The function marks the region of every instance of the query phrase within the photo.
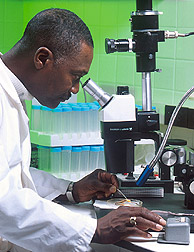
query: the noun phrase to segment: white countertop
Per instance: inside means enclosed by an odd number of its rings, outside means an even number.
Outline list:
[[[190,233],[190,244],[188,245],[169,244],[159,243],[157,241],[158,235],[162,232],[151,232],[152,236],[152,238],[148,239],[141,238],[141,239],[137,237],[131,237],[127,239],[126,240],[132,244],[130,245],[129,243],[129,251],[136,251],[138,252],[138,247],[142,248],[140,249],[145,249],[145,251],[151,251],[162,252],[166,251],[175,252],[189,252],[194,251],[194,233]],[[70,210],[89,215],[92,217],[96,216],[95,215],[95,211],[93,206],[90,202],[88,203],[83,203],[76,205],[66,205],[64,206],[70,209]],[[108,248],[109,250],[109,245],[102,245],[98,244],[96,252],[102,252],[107,251]],[[126,251],[128,250],[120,248],[119,247],[118,252]],[[117,248],[115,248],[114,251],[117,251]],[[94,248],[95,250],[95,245]]]
[[[169,252],[167,251],[174,252],[190,252],[194,251],[194,233],[191,233],[190,236],[190,244],[188,245],[186,245],[172,244],[158,243],[157,240],[159,233],[157,232],[151,232],[152,236],[154,237],[150,239],[151,240],[145,239],[145,241],[134,241],[131,243],[140,247],[153,251],[160,252],[165,252],[163,251]],[[127,240],[131,242],[131,238]]]

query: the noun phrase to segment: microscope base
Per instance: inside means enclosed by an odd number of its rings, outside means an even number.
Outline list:
[[[164,189],[164,193],[173,193],[174,191],[174,181],[172,180],[162,180],[154,179],[150,179],[145,183],[144,187],[150,187],[158,189],[156,188],[162,188]],[[127,188],[130,187],[135,187],[138,191],[138,188],[142,188],[136,186],[136,182],[137,180],[121,178],[119,178],[120,182],[121,189],[123,187]]]

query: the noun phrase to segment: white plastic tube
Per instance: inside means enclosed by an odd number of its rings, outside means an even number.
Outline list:
[[[72,146],[63,146],[61,149],[61,177],[65,179],[70,179],[71,165],[71,160]]]
[[[92,171],[96,169],[97,168],[98,168],[99,157],[100,153],[100,146],[93,145],[92,147],[91,145],[90,151],[90,155],[89,166],[89,170]]]
[[[61,147],[51,147],[50,150],[50,169],[51,173],[56,175],[59,176],[60,176],[61,172]]]
[[[41,125],[40,123],[41,119],[40,115],[41,109],[40,111],[41,107],[40,105],[32,105],[32,109],[31,120],[31,129],[37,131],[41,131]]]

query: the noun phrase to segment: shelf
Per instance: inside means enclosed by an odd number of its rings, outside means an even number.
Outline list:
[[[44,146],[74,146],[93,145],[101,145],[103,144],[103,140],[101,137],[100,132],[91,132],[83,133],[83,132],[79,134],[75,133],[67,134],[47,134],[43,132],[41,132],[30,130],[31,143]]]

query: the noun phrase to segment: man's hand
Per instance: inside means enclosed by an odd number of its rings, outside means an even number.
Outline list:
[[[144,231],[151,229],[157,231],[161,231],[166,224],[166,221],[161,217],[145,208],[139,207],[134,207],[122,206],[117,209],[112,211],[108,214],[101,218],[97,222],[97,228],[93,238],[92,242],[96,243],[107,244],[113,244],[119,241],[124,239],[129,236],[135,236],[147,238],[151,238],[151,234]],[[134,225],[130,223],[130,217],[136,217],[135,223]]]
[[[74,183],[73,192],[73,196],[76,202],[83,202],[88,201],[95,198],[100,199],[109,197],[111,194],[115,193],[117,188],[118,188],[118,181],[115,175],[113,175],[103,170],[99,169],[98,169],[93,172],[77,182]]]

